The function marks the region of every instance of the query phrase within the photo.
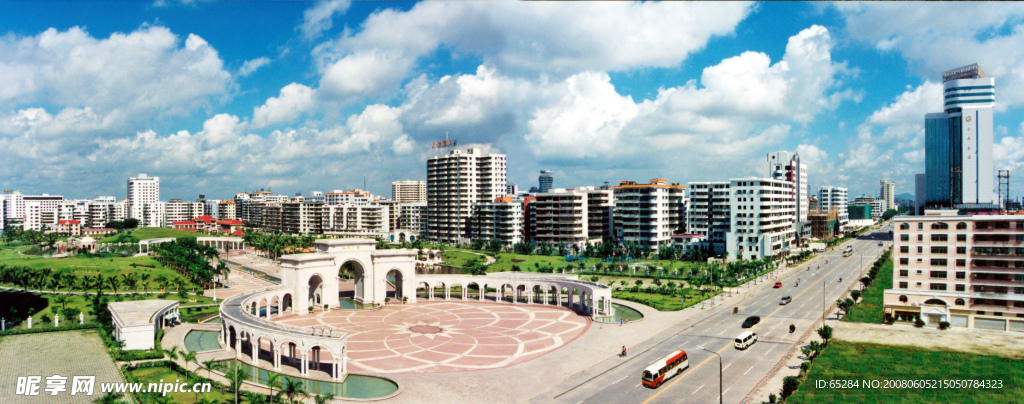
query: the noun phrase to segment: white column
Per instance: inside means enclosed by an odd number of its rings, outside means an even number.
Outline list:
[[[307,375],[308,373],[308,360],[306,352],[303,352],[302,355],[301,359],[301,363],[300,374],[303,375]]]
[[[257,366],[259,359],[259,352],[260,348],[259,343],[259,339],[251,337],[252,355],[252,362],[253,366]]]
[[[236,354],[236,360],[241,360],[241,341],[240,334],[239,332],[236,336],[236,342],[235,346]]]

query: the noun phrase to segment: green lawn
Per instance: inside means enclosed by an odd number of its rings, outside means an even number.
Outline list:
[[[135,229],[127,234],[139,240],[162,238],[193,237],[210,237],[219,236],[219,234],[210,234],[193,232],[177,229],[148,227]],[[110,243],[115,241],[118,235],[116,233],[107,237],[97,240],[97,243]]]
[[[37,307],[35,312],[32,316],[34,328],[40,326],[52,326],[52,319],[54,315],[60,312],[64,306],[77,309],[85,314],[85,322],[96,321],[96,316],[91,311],[91,296],[73,295],[68,296],[68,302],[63,306],[55,300],[58,295],[30,294],[34,298],[40,298],[45,301],[41,302],[46,307]],[[197,319],[191,317],[205,317],[218,311],[217,307],[193,309],[188,309],[187,306],[209,304],[213,303],[212,298],[190,294],[183,298],[173,293],[162,299],[178,301],[180,305],[180,310],[183,316],[183,321],[193,322]],[[161,299],[158,294],[146,295],[108,295],[109,302],[140,300],[150,300]],[[16,299],[18,295],[25,296],[20,293],[0,291],[0,301],[6,301],[8,297]],[[69,319],[61,316],[60,324],[65,325]],[[41,320],[44,315],[51,319],[48,323]],[[27,328],[27,322],[21,324],[18,328]],[[70,320],[77,323],[78,319],[74,318]],[[17,306],[13,302],[10,306]]]
[[[868,323],[882,323],[884,318],[883,309],[883,301],[884,289],[892,287],[893,281],[893,264],[891,258],[884,261],[875,279],[869,287],[864,290],[860,302],[853,307],[842,320],[846,321]]]
[[[35,256],[20,255],[12,249],[0,249],[0,265],[13,266],[21,266],[35,268],[48,268],[53,270],[57,273],[71,273],[80,277],[87,275],[93,276],[99,274],[107,277],[130,273],[147,273],[151,275],[149,281],[152,285],[149,290],[159,290],[152,280],[161,275],[170,278],[179,276],[176,271],[165,267],[154,259],[148,256],[140,257],[121,257],[95,258],[75,256],[63,258],[50,258]],[[103,290],[109,292],[113,290],[108,287]]]
[[[685,289],[685,292],[678,292],[674,295],[664,295],[644,292],[614,291],[612,297],[618,299],[626,300],[643,304],[661,311],[678,311],[694,305],[712,296],[712,293],[702,294],[698,291],[690,289]],[[722,293],[719,291],[715,291],[715,295]],[[680,301],[685,298],[685,303]]]
[[[449,265],[460,267],[467,267],[472,266],[471,263],[484,263],[486,259],[485,257],[479,255],[466,252],[448,250],[444,252],[444,257],[443,261]]]
[[[139,383],[161,383],[161,379],[165,382],[174,383],[176,379],[184,382],[188,378],[183,374],[175,371],[167,367],[150,367],[130,371],[130,374],[136,378]],[[232,395],[223,393],[217,390],[214,386],[209,393],[201,393],[197,396],[201,398],[205,397],[214,399],[217,403],[224,402],[234,402],[234,398]],[[182,393],[172,392],[167,394],[171,403],[196,403],[196,393]],[[193,363],[189,363],[189,369],[194,372],[199,366]],[[203,377],[207,376],[204,368],[197,373]],[[239,399],[244,401],[244,395]],[[193,383],[189,382],[189,389]]]
[[[815,359],[807,379],[801,383],[799,389],[786,403],[1019,403],[1024,392],[1024,361],[1007,359],[995,356],[928,350],[919,348],[873,344],[863,344],[832,340],[822,355]],[[991,380],[1001,381],[1002,387],[997,389],[969,388],[925,389],[915,388],[898,389],[864,388],[862,382],[860,388],[816,388],[818,381],[857,380],[876,380],[883,381],[888,379],[911,380],[950,380],[954,379]]]

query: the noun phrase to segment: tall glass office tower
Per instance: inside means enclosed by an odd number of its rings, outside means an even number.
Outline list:
[[[983,68],[978,63],[943,72],[944,100],[944,112],[927,114],[925,118],[926,142],[926,205],[930,207],[955,207],[960,205],[993,204],[996,200],[993,185],[993,109],[995,101],[994,78],[987,77]]]

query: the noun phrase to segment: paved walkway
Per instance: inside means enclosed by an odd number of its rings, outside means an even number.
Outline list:
[[[591,324],[589,317],[581,316],[570,310],[554,306],[447,301],[410,304],[390,304],[379,310],[338,310],[312,315],[290,315],[273,320],[298,327],[329,326],[348,333],[349,371],[381,374],[404,373],[439,373],[499,368],[529,361],[568,344],[584,333]]]
[[[276,284],[265,279],[254,276],[246,272],[231,268],[228,276],[228,280],[230,287],[225,289],[220,288],[215,290],[211,289],[204,290],[203,295],[208,297],[212,297],[216,296],[217,299],[225,299],[234,295],[251,290],[258,289],[274,285]]]

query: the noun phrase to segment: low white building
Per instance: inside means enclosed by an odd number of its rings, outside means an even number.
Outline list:
[[[155,338],[159,330],[165,326],[173,323],[179,314],[178,310],[179,302],[168,300],[141,300],[143,301],[113,302],[108,304],[108,308],[111,313],[115,327],[114,336],[116,340],[124,342],[124,350],[147,350],[155,348]]]

